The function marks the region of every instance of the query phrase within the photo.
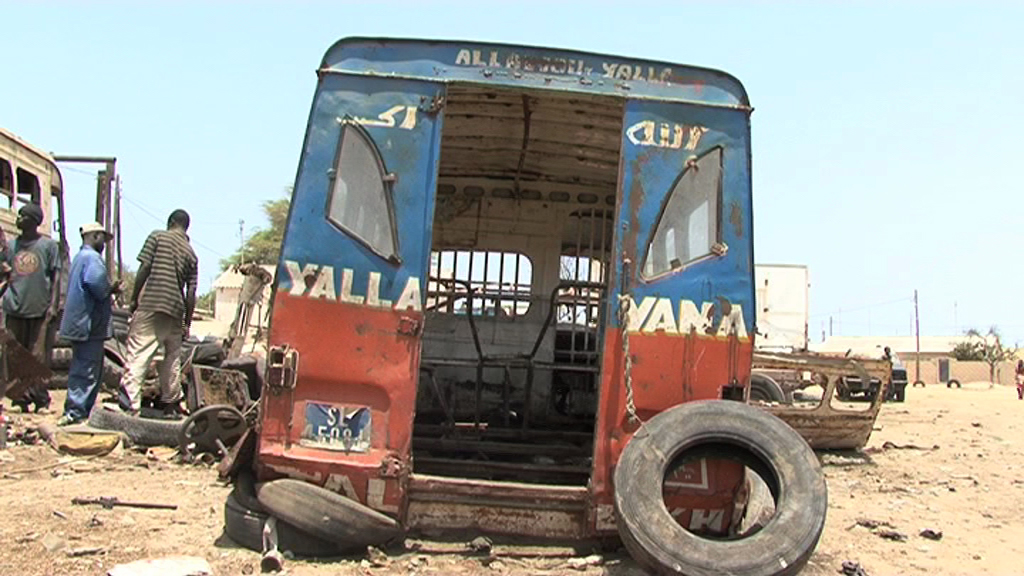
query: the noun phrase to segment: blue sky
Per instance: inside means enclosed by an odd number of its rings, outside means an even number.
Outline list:
[[[1019,161],[1024,115],[1021,109],[1024,6],[1011,3],[639,2],[208,2],[6,2],[2,2],[4,71],[0,85],[0,124],[43,148],[62,154],[116,155],[124,189],[125,258],[132,261],[145,236],[179,206],[190,210],[204,289],[218,272],[218,260],[239,244],[239,218],[248,230],[263,223],[259,203],[277,197],[293,181],[320,56],[337,38],[353,35],[466,39],[549,46],[700,65],[729,71],[744,82],[752,101],[756,261],[807,264],[811,274],[811,335],[819,338],[831,318],[834,334],[911,334],[914,288],[920,291],[921,333],[937,335],[997,324],[1009,339],[1024,341],[1024,308],[1018,303],[1024,280],[1020,264]],[[64,168],[71,227],[91,218],[94,178],[85,166]]]

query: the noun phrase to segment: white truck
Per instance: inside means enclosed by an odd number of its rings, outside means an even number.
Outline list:
[[[755,264],[756,330],[755,346],[758,353],[788,354],[806,351],[808,347],[809,289],[810,283],[808,266],[803,265],[781,264]],[[771,369],[755,370],[751,377],[750,400],[766,402],[787,403],[792,400],[790,392],[779,383],[783,375]]]
[[[758,350],[780,352],[790,352],[806,350],[808,346],[809,291],[810,283],[808,267],[804,265],[774,264],[756,264],[755,269],[755,299],[757,307],[756,322],[757,331],[756,346]]]

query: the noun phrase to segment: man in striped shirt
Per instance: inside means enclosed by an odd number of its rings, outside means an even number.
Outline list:
[[[141,390],[147,368],[159,349],[163,349],[163,358],[159,366],[160,402],[166,415],[179,414],[182,395],[180,380],[181,361],[180,357],[181,343],[188,336],[196,300],[198,272],[198,261],[186,234],[190,221],[189,213],[179,209],[169,215],[167,230],[156,230],[149,235],[138,258],[140,264],[131,301],[133,315],[128,338],[128,368],[122,380],[121,409],[136,415],[141,406]]]

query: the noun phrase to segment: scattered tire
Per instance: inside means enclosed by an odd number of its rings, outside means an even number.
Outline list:
[[[115,430],[123,432],[136,444],[146,446],[178,446],[178,440],[182,424],[182,420],[162,420],[128,415],[116,409],[99,405],[90,413],[89,425],[96,428],[107,430]]]
[[[654,416],[626,446],[615,469],[615,504],[620,536],[634,559],[657,574],[699,576],[726,574],[749,576],[791,575],[798,573],[811,556],[823,531],[827,507],[827,488],[818,459],[801,436],[781,420],[764,411],[742,403],[725,401],[706,401],[679,405]],[[730,459],[741,461],[764,479],[775,500],[775,513],[762,529],[747,537],[736,540],[713,540],[700,537],[683,528],[670,514],[663,501],[662,492],[665,472],[681,453],[692,451],[728,454]]]
[[[269,515],[258,502],[253,491],[252,477],[243,474],[225,501],[225,532],[230,539],[243,547],[262,553],[262,532]],[[347,550],[337,544],[314,537],[287,523],[279,520],[277,524],[278,546],[281,551],[288,551],[298,556],[315,557],[333,557],[356,551],[352,549]]]
[[[384,544],[400,534],[399,524],[393,519],[356,501],[310,483],[292,479],[279,479],[257,486],[256,492],[259,503],[268,511],[280,519],[314,536],[349,547],[354,547]]]
[[[960,381],[955,379],[952,379],[947,382],[947,388],[952,388],[954,385],[957,389],[962,388]]]
[[[920,380],[916,380],[913,384],[912,387],[920,387],[924,388],[926,386],[924,382]]]
[[[773,379],[765,374],[753,373],[750,378],[750,385],[749,400],[753,401],[782,403],[786,403],[786,396],[781,386]]]

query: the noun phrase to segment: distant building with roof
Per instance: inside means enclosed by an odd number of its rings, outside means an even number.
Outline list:
[[[244,281],[246,277],[230,268],[218,276],[213,283],[213,288],[215,293],[214,308],[214,317],[217,321],[228,325],[234,320],[238,305],[239,297]],[[272,287],[272,283],[264,288],[262,306],[255,311],[252,316],[252,326],[266,327],[266,313],[270,299]],[[264,265],[260,267],[269,272],[272,278],[277,268],[273,265]]]

